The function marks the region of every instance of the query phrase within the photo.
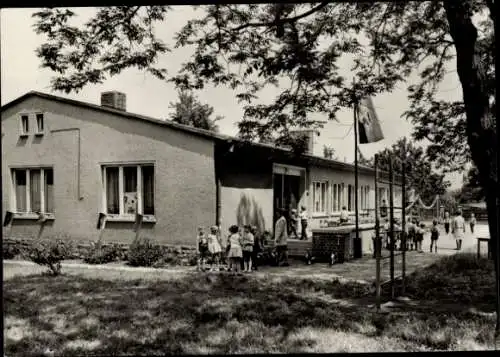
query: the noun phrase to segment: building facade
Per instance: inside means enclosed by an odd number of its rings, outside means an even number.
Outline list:
[[[338,215],[343,205],[353,214],[354,208],[354,169],[352,165],[307,155],[295,156],[290,151],[264,144],[246,143],[231,137],[126,112],[124,95],[118,93],[116,102],[111,99],[113,93],[103,93],[101,106],[35,92],[30,92],[2,107],[2,218],[8,210],[14,217],[11,223],[3,228],[5,237],[30,238],[34,237],[65,238],[80,241],[95,241],[101,233],[103,241],[129,243],[135,238],[134,227],[136,212],[143,216],[141,235],[155,239],[159,244],[194,245],[197,227],[208,227],[218,222],[225,233],[231,224],[254,224],[261,230],[272,230],[276,209],[306,206],[311,218],[311,227],[319,226],[321,220]],[[373,169],[359,168],[360,212],[367,216],[373,213],[375,202]],[[107,217],[103,232],[97,229],[97,219],[103,212]]]

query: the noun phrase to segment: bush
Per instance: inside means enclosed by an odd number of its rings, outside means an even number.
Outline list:
[[[115,244],[102,247],[104,246],[98,244],[93,247],[84,255],[83,259],[85,263],[92,264],[104,264],[108,263],[122,259],[123,255],[122,251],[120,246]]]
[[[136,266],[151,267],[161,259],[163,258],[163,250],[161,246],[148,239],[138,241],[134,242],[130,245],[128,253],[128,263],[132,266]]]
[[[59,240],[55,241],[43,242],[38,242],[33,245],[30,249],[29,254],[29,259],[35,263],[49,268],[52,275],[59,275],[61,271],[61,261],[65,259],[69,256],[70,252],[70,247],[64,241]]]
[[[20,249],[14,245],[6,244],[4,244],[3,247],[3,259],[12,259],[19,255],[20,253]]]

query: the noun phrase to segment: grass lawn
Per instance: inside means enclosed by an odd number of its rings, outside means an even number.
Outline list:
[[[75,355],[142,355],[230,353],[367,352],[442,350],[477,350],[493,348],[494,312],[494,275],[492,262],[482,259],[477,262],[473,255],[461,254],[444,258],[435,264],[412,275],[409,282],[408,293],[412,303],[398,305],[389,313],[376,313],[371,306],[373,299],[366,296],[368,285],[299,278],[268,279],[264,276],[190,273],[172,280],[130,279],[118,276],[113,279],[94,278],[69,274],[56,277],[42,275],[16,276],[4,281],[4,351],[7,356],[24,356],[36,354]],[[480,309],[482,313],[468,309],[474,306]]]

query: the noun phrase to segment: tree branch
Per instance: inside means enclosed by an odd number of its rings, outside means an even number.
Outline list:
[[[301,14],[290,18],[286,18],[277,20],[270,22],[252,23],[248,23],[235,28],[231,29],[231,31],[239,31],[246,28],[253,27],[264,27],[275,26],[280,24],[291,23],[295,22],[312,14],[320,10],[330,4],[330,1],[324,1],[317,6]]]

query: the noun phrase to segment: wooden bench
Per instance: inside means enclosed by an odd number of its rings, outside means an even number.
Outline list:
[[[488,246],[488,258],[491,259],[491,253],[492,255],[491,249],[490,238],[479,238],[478,236],[477,241],[477,257],[479,260],[481,251],[480,247],[482,242],[487,242]]]

